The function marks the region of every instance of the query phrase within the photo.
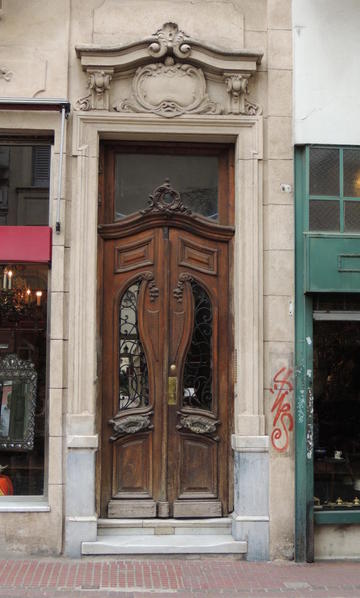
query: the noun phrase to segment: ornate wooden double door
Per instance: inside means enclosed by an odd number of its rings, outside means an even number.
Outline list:
[[[232,412],[231,374],[232,332],[229,280],[233,229],[194,215],[183,205],[180,196],[166,182],[155,191],[149,208],[118,222],[99,227],[102,247],[102,399],[101,488],[101,516],[106,517],[215,517],[227,514],[231,508],[229,497],[231,454],[229,443],[231,430]]]

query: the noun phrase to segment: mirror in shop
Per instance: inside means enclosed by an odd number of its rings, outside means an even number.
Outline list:
[[[16,450],[29,451],[33,449],[34,445],[35,411],[36,401],[37,375],[34,364],[29,361],[21,360],[15,353],[7,356],[0,362],[0,448],[3,450]]]

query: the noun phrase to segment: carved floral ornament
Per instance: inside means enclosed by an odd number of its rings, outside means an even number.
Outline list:
[[[151,422],[150,416],[153,414],[151,413],[147,415],[137,414],[128,416],[122,418],[117,415],[113,419],[109,420],[109,424],[113,426],[113,434],[110,438],[111,442],[116,440],[125,434],[134,434],[140,431],[148,429],[153,429],[153,425]]]
[[[76,101],[77,110],[113,110],[119,112],[132,112],[151,113],[167,118],[175,117],[187,114],[232,114],[256,116],[261,113],[261,109],[256,103],[248,101],[248,82],[261,60],[262,54],[245,50],[231,52],[211,47],[190,38],[174,23],[167,23],[150,38],[128,46],[110,47],[87,45],[77,46],[76,51],[81,60],[82,66],[88,75],[88,93]],[[132,72],[131,94],[110,103],[110,97],[113,81],[131,76]],[[225,87],[228,100],[220,103],[210,98],[208,92],[208,75],[216,82]]]
[[[4,79],[7,83],[8,82],[12,79],[13,75],[13,72],[8,69],[8,68],[4,66],[0,66],[0,79]]]

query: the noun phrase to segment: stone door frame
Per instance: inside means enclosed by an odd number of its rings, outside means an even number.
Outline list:
[[[233,143],[235,147],[235,234],[233,282],[234,310],[235,376],[234,433],[232,437],[232,446],[236,453],[268,453],[263,401],[263,219],[262,214],[263,164],[263,117],[242,115],[189,115],[164,121],[155,114],[120,114],[101,111],[75,112],[73,118],[72,152],[73,162],[71,224],[71,255],[70,272],[68,377],[69,381],[66,440],[65,554],[77,557],[80,553],[79,540],[96,540],[97,520],[95,509],[95,453],[98,441],[95,419],[97,390],[97,332],[95,323],[97,318],[97,232],[99,147],[100,139],[203,142]],[[233,532],[236,538],[248,532],[250,524],[262,522],[268,531],[268,512],[261,516],[239,513],[235,491],[235,510]],[[269,486],[264,479],[265,505]],[[85,489],[79,498],[79,487]],[[238,461],[235,453],[235,468]]]

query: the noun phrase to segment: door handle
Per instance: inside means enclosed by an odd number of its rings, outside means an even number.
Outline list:
[[[171,376],[168,376],[168,405],[176,405],[177,401],[177,376],[174,376],[173,374],[176,373],[176,365],[173,363],[170,367]]]

